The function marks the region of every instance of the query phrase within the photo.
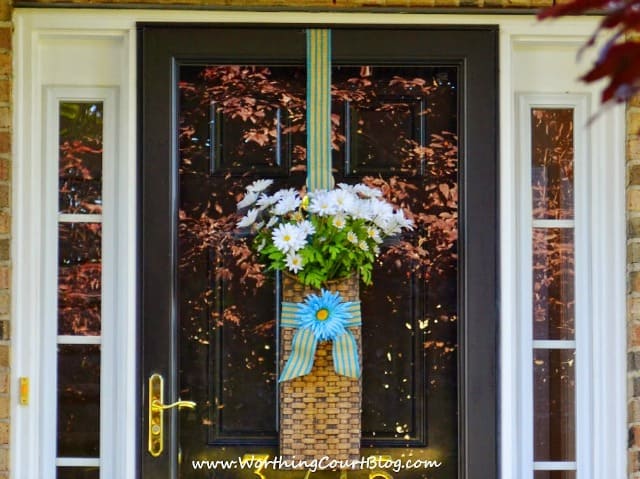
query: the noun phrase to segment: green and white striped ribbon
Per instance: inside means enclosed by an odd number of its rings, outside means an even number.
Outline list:
[[[331,31],[327,29],[307,29],[307,43],[307,187],[310,191],[320,189],[331,189],[334,185],[332,173],[331,150]]]

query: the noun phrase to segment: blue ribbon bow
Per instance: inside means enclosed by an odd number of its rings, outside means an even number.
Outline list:
[[[279,378],[280,382],[309,374],[312,368],[318,342],[326,340],[333,341],[333,362],[336,373],[353,378],[360,378],[360,370],[357,342],[348,328],[361,325],[361,318],[360,301],[343,301],[339,293],[322,290],[320,295],[312,294],[308,295],[302,303],[282,302],[281,327],[299,328],[292,339],[292,347],[290,356]]]

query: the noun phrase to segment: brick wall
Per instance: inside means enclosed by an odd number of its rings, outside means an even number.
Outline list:
[[[636,97],[628,103],[627,116],[627,233],[628,295],[627,311],[628,343],[627,347],[628,357],[628,405],[629,439],[628,464],[630,479],[640,478],[640,97]]]
[[[125,6],[129,4],[157,6],[165,6],[172,5],[206,7],[231,7],[229,6],[248,8],[265,7],[300,8],[329,8],[338,10],[347,8],[351,9],[363,7],[369,9],[399,8],[404,9],[438,7],[473,7],[496,8],[536,8],[551,5],[554,0],[133,0],[27,0],[31,2],[46,4],[69,4],[81,6],[92,5],[120,5]],[[556,3],[563,3],[567,0],[561,0]]]
[[[7,479],[9,467],[9,385],[10,349],[8,324],[10,308],[10,186],[11,122],[11,94],[12,60],[11,40],[12,36],[11,8],[11,0],[0,0],[0,479]]]

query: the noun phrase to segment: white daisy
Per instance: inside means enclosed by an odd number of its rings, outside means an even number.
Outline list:
[[[237,208],[240,209],[247,207],[254,204],[258,198],[258,194],[253,192],[248,191],[245,195],[243,199],[237,204]]]
[[[296,210],[300,206],[301,200],[297,193],[292,194],[288,194],[280,198],[276,204],[273,209],[273,213],[281,216]]]
[[[340,183],[337,185],[339,189],[352,193],[356,193],[356,189],[354,185],[350,185],[345,183]]]
[[[333,226],[337,228],[338,230],[342,230],[346,225],[346,221],[343,215],[337,215],[333,218],[332,222]]]
[[[398,223],[401,228],[405,228],[411,230],[413,230],[413,221],[405,216],[404,211],[405,210],[399,209],[398,211],[394,213],[394,220]]]
[[[263,210],[271,206],[277,202],[277,198],[273,196],[267,195],[263,193],[259,197],[256,203],[260,210]]]
[[[354,244],[358,244],[358,240],[359,241],[357,236],[353,231],[349,231],[347,234],[347,239],[350,243]]]
[[[330,202],[333,203],[338,211],[346,212],[350,212],[352,208],[353,203],[356,199],[355,195],[348,191],[340,189],[329,191]]]
[[[273,185],[273,180],[271,179],[260,179],[256,180],[250,185],[246,188],[247,192],[258,193],[259,193],[267,189],[272,183]]]
[[[361,183],[354,186],[354,190],[361,195],[366,198],[377,198],[382,196],[382,192],[379,189],[370,187]]]
[[[240,228],[246,228],[252,225],[256,221],[258,213],[259,213],[258,209],[254,208],[249,210],[245,216],[239,221],[238,220],[237,227]]]
[[[280,218],[276,216],[272,216],[268,221],[266,226],[268,227],[266,228],[271,228],[277,223]]]
[[[369,247],[365,240],[360,240],[358,243],[358,247],[364,251],[368,251],[369,249]]]
[[[286,265],[288,269],[294,273],[298,273],[299,271],[303,269],[303,261],[302,257],[298,254],[293,252],[289,252],[286,257]]]
[[[275,228],[272,234],[272,239],[276,247],[282,252],[286,254],[290,252],[295,252],[306,245],[306,239],[301,230],[295,225],[288,223],[281,224],[276,228]]]
[[[373,217],[376,218],[380,217],[385,219],[389,219],[393,214],[393,209],[391,205],[385,201],[380,200],[375,198],[369,200],[369,205]]]
[[[315,192],[311,198],[309,209],[310,212],[318,214],[320,216],[324,216],[331,215],[335,213],[335,205],[336,204],[332,203],[330,195],[326,192]]]
[[[380,232],[377,228],[369,226],[366,231],[368,237],[377,243],[381,243],[382,239],[380,235]]]
[[[290,189],[282,189],[275,192],[273,196],[275,199],[277,201],[286,196],[298,195],[298,191],[293,188],[288,188]]]
[[[371,209],[369,205],[369,201],[366,200],[359,199],[353,203],[352,211],[350,213],[351,216],[357,219],[363,219],[367,221],[371,221],[373,217]]]
[[[301,230],[303,234],[307,237],[315,233],[315,228],[313,224],[309,221],[305,220],[297,224],[300,230]]]

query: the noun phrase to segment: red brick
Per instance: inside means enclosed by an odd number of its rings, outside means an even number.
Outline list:
[[[6,160],[0,159],[0,181],[6,181],[10,180],[11,171],[10,166],[11,164],[9,160]]]
[[[8,107],[0,107],[0,129],[7,129],[11,127],[11,115],[10,108]]]
[[[0,49],[11,49],[11,38],[12,34],[10,26],[5,28],[0,28]]]
[[[12,4],[11,0],[0,0],[0,21],[7,21],[11,20],[12,12]]]
[[[631,426],[629,429],[629,447],[640,447],[640,426]]]
[[[0,80],[0,102],[9,102],[11,99],[11,80],[9,79],[3,79],[5,80]]]
[[[8,393],[9,389],[9,385],[10,371],[8,368],[2,368],[4,369],[0,369],[0,393]],[[2,440],[0,438],[0,444],[3,444]]]
[[[11,53],[0,53],[0,76],[10,76],[12,71],[12,57]]]
[[[11,136],[10,132],[6,131],[1,131],[0,134],[0,154],[5,153],[10,153],[11,151]]]
[[[8,266],[3,266],[1,267],[0,268],[0,290],[4,289],[8,289],[10,288],[11,280],[11,268]]]
[[[640,347],[640,323],[633,322],[629,327],[628,332],[628,342],[629,347]]]
[[[0,470],[5,471],[9,470],[8,469],[9,463],[9,449],[5,448],[1,448],[0,451]],[[2,399],[6,399],[8,404],[8,398],[0,398],[0,403]]]

